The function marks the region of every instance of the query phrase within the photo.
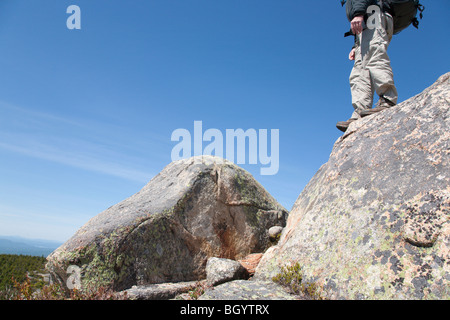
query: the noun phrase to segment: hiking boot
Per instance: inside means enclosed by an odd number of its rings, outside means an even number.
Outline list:
[[[337,123],[336,125],[337,129],[338,129],[343,132],[347,132],[346,131],[351,123],[357,120],[358,119],[352,118],[346,121],[342,121]]]
[[[376,107],[372,109],[368,109],[364,110],[359,113],[361,117],[365,117],[382,111],[387,109],[395,105],[394,103],[383,97],[380,97]]]
[[[359,113],[361,117],[365,117],[382,111],[389,108],[390,107],[383,106],[379,106],[381,107],[376,107],[372,109],[368,109],[364,110]]]

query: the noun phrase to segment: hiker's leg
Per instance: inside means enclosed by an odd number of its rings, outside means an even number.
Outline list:
[[[362,65],[361,47],[357,46],[355,49],[355,63],[349,78],[351,91],[352,100],[352,104],[355,110],[351,117],[355,119],[359,119],[360,117],[359,113],[364,110],[372,108],[373,101],[373,97],[374,93],[372,88],[370,74],[368,70],[363,68]]]
[[[398,94],[395,86],[393,74],[387,50],[393,35],[393,20],[391,16],[386,14],[382,14],[381,19],[381,27],[372,30],[368,29],[365,30],[362,35],[361,47],[362,55],[362,62],[363,68],[369,71],[373,88],[379,96],[388,99],[393,104],[397,104]]]

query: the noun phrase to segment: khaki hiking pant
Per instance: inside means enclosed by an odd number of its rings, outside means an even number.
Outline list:
[[[358,35],[356,41],[357,45],[355,49],[355,63],[350,76],[350,83],[352,99],[352,104],[355,110],[351,118],[360,119],[359,112],[365,109],[371,109],[373,104],[374,95],[375,91],[379,97],[384,97],[393,103],[397,105],[398,94],[394,83],[393,74],[387,50],[393,35],[393,19],[389,14],[381,13],[381,24],[380,28],[370,29],[366,28],[362,33]]]

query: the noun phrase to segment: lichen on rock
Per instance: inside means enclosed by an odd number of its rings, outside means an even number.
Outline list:
[[[299,263],[306,278],[324,288],[330,299],[450,299],[450,222],[450,156],[450,73],[446,73],[422,93],[392,108],[352,123],[346,133],[336,141],[328,162],[322,166],[300,195],[289,215],[287,225],[277,246],[270,248],[264,255],[256,271],[255,278],[264,279],[274,277],[285,264]]]
[[[127,199],[113,206],[91,219],[70,239],[48,257],[47,267],[53,278],[65,286],[68,276],[66,272],[69,265],[78,265],[81,270],[81,281],[83,286],[101,286],[121,290],[137,285],[200,280],[206,277],[205,268],[207,259],[214,256],[223,258],[240,259],[251,253],[264,251],[270,244],[268,229],[273,226],[285,226],[287,212],[249,173],[228,161],[210,156],[203,156],[173,162],[157,175],[139,192]]]

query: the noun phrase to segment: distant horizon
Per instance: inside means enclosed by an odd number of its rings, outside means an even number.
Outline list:
[[[0,235],[0,254],[30,255],[33,256],[47,256],[63,244],[66,241],[60,241],[48,239],[39,239],[27,238],[19,236],[10,236]]]
[[[63,240],[53,239],[51,239],[28,237],[16,235],[10,235],[0,234],[0,239],[6,239],[8,240],[12,238],[12,239],[16,239],[20,240],[20,239],[32,241],[45,241],[52,242],[56,244],[58,243],[61,244],[68,240],[67,239]]]

